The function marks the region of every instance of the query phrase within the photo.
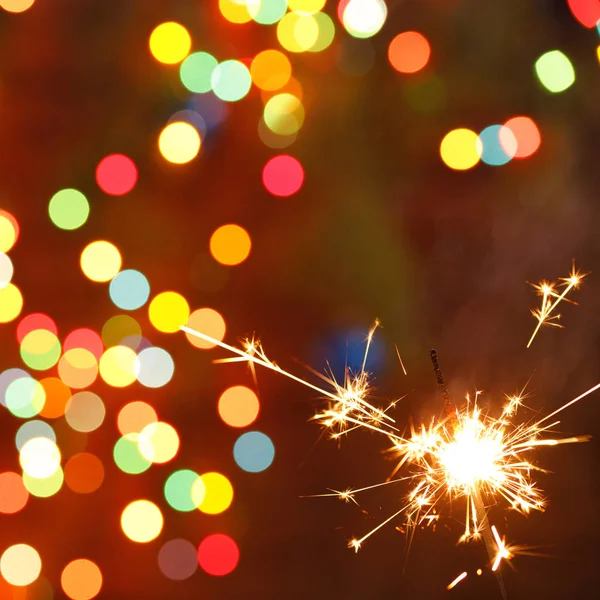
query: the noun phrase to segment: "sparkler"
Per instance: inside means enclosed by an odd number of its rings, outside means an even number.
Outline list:
[[[232,346],[186,326],[180,327],[183,331],[220,347],[235,355],[216,362],[242,361],[277,372],[319,393],[327,401],[327,406],[313,418],[328,430],[333,440],[360,428],[385,436],[398,463],[388,480],[358,489],[334,490],[318,496],[333,496],[345,501],[356,502],[356,494],[380,487],[402,483],[408,484],[409,491],[401,507],[360,538],[351,540],[349,546],[357,551],[366,540],[386,525],[402,515],[410,531],[416,527],[437,520],[443,501],[462,499],[466,508],[465,529],[458,542],[483,539],[487,549],[492,570],[497,571],[502,561],[510,559],[517,550],[509,549],[489,521],[486,506],[505,501],[510,508],[524,514],[534,510],[544,511],[545,500],[531,475],[540,469],[529,459],[535,448],[587,441],[588,436],[560,438],[544,437],[560,422],[551,419],[568,407],[600,388],[600,383],[584,392],[548,415],[533,423],[514,422],[526,392],[507,397],[499,417],[493,417],[478,405],[479,391],[472,397],[467,394],[463,406],[457,409],[446,390],[435,351],[431,353],[436,377],[444,399],[446,416],[411,430],[408,436],[400,432],[389,412],[397,404],[397,399],[381,409],[372,403],[372,379],[366,368],[368,353],[377,325],[377,321],[367,336],[365,353],[360,370],[353,372],[346,367],[343,380],[338,382],[330,368],[325,374],[310,370],[326,384],[319,386],[284,370],[267,357],[260,343],[254,339],[245,341],[242,348]],[[538,327],[547,320],[555,307],[580,280],[582,275],[572,275],[564,290],[551,305],[543,305],[544,317]],[[449,585],[448,590],[467,576],[462,574]],[[395,477],[402,467],[408,471],[407,476]],[[502,581],[498,573],[498,580],[504,596]]]
[[[527,344],[527,348],[529,348],[542,325],[548,325],[561,328],[564,326],[557,322],[560,318],[560,314],[554,312],[562,301],[566,301],[574,304],[578,304],[566,297],[572,289],[578,289],[582,281],[587,274],[575,269],[574,263],[569,275],[554,282],[541,281],[539,284],[531,284],[538,294],[542,299],[540,308],[531,310],[532,315],[536,318],[537,324]],[[565,288],[559,292],[560,288]]]

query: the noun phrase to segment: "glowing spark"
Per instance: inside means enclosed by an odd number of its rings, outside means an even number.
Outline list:
[[[496,571],[498,568],[502,559],[510,560],[514,556],[507,548],[505,542],[505,538],[501,539],[497,531],[495,526],[492,525],[491,530],[498,548],[496,556],[492,566],[492,571]]]
[[[536,318],[537,324],[527,344],[528,349],[543,324],[559,327],[563,326],[557,322],[560,318],[560,314],[553,314],[556,309],[561,302],[566,301],[576,304],[578,304],[567,298],[567,294],[574,289],[578,289],[582,281],[587,274],[576,270],[574,263],[571,272],[568,276],[551,283],[543,281],[538,284],[531,284],[542,299],[540,308],[531,310],[532,315]],[[565,288],[559,293],[556,288]]]
[[[388,523],[403,515],[410,530],[421,524],[434,522],[439,516],[438,506],[445,500],[463,499],[466,511],[465,530],[459,542],[483,538],[494,572],[503,559],[508,560],[516,550],[510,551],[489,521],[485,507],[503,500],[515,511],[526,514],[533,510],[544,511],[545,500],[532,477],[532,473],[544,471],[531,462],[530,455],[539,447],[587,441],[587,436],[560,438],[544,437],[559,421],[549,422],[552,417],[600,388],[599,383],[536,422],[514,422],[526,392],[508,397],[498,419],[478,407],[479,391],[459,408],[454,405],[447,392],[434,350],[432,356],[438,384],[444,397],[446,417],[412,429],[409,435],[400,434],[388,412],[398,401],[394,401],[384,408],[375,407],[370,400],[372,389],[370,375],[365,371],[366,359],[376,325],[369,332],[362,369],[356,374],[346,369],[343,382],[338,382],[330,371],[328,375],[317,374],[327,385],[328,389],[322,388],[284,370],[267,358],[259,342],[255,340],[246,342],[243,350],[184,326],[183,331],[223,348],[252,365],[259,365],[283,375],[317,392],[328,401],[327,407],[313,417],[328,429],[335,430],[333,438],[362,428],[385,436],[392,446],[390,450],[398,462],[388,481],[354,490],[339,491],[333,490],[321,496],[334,496],[342,500],[356,502],[355,494],[385,485],[408,481],[410,489],[403,504],[382,522],[360,538],[351,540],[349,546],[358,552],[363,542]],[[555,296],[559,302],[584,276],[573,272],[563,293]],[[391,478],[403,466],[409,470],[408,476],[395,479]],[[556,306],[556,302],[545,309],[546,318]],[[505,597],[499,573],[498,580]]]
[[[467,572],[465,571],[458,576],[447,586],[447,590],[450,590],[467,577]]]

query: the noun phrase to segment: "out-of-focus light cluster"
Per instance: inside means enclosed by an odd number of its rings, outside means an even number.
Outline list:
[[[480,160],[489,166],[498,166],[505,165],[513,159],[521,159],[530,157],[536,152],[541,144],[541,135],[537,126],[531,118],[523,116],[519,116],[510,119],[502,125],[492,125],[485,128],[478,134],[471,130],[463,128],[453,130],[446,135],[441,142],[440,153],[443,162],[453,170],[467,170],[475,166]]]

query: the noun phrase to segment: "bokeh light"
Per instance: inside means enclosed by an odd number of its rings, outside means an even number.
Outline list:
[[[189,305],[185,298],[179,293],[172,291],[167,291],[160,293],[153,298],[149,306],[148,312],[150,321],[157,330],[166,333],[171,333],[178,332],[180,327],[186,323],[190,315],[190,310]]]
[[[197,552],[196,547],[190,542],[184,539],[173,539],[165,543],[161,548],[158,554],[158,564],[161,571],[167,578],[177,581],[181,581],[187,579],[193,575],[198,568]]]
[[[10,258],[6,253],[0,252],[0,289],[6,287],[11,280],[14,273],[14,268],[12,262]]]
[[[119,250],[112,243],[103,240],[99,240],[91,243],[86,246],[81,254],[80,263],[83,273],[91,280],[97,282],[105,282],[114,278],[121,268],[122,260]]]
[[[300,14],[293,12],[289,12],[280,20],[277,26],[277,38],[282,47],[290,52],[299,53],[311,50],[318,40],[319,34],[319,26],[317,21],[312,14]]]
[[[600,20],[600,1],[596,0],[567,0],[568,5],[573,15],[584,27],[591,28],[595,27]]]
[[[523,116],[519,116],[510,119],[504,123],[504,127],[500,133],[500,137],[503,147],[510,148],[511,140],[510,136],[506,137],[509,131],[516,140],[516,150],[513,157],[521,159],[527,158],[534,154],[539,148],[541,144],[541,134],[536,124],[531,118]]]
[[[136,319],[127,315],[116,315],[106,321],[102,329],[102,338],[103,342],[106,347],[120,345],[131,345],[123,343],[126,339],[131,339],[140,340],[142,331],[140,326]]]
[[[163,525],[163,517],[159,508],[153,503],[144,499],[131,502],[123,511],[121,515],[121,526],[124,533],[130,540],[139,543],[146,543],[152,541],[161,533]]]
[[[133,475],[142,473],[149,469],[152,463],[141,455],[138,444],[139,433],[129,433],[118,439],[113,449],[113,458],[118,468],[125,473]]]
[[[276,50],[270,49],[261,52],[256,55],[251,64],[250,71],[252,80],[256,86],[262,90],[273,91],[278,90],[288,83],[292,73],[292,67],[290,62],[286,55]]]
[[[23,306],[23,298],[19,288],[12,283],[9,283],[0,288],[0,323],[7,323],[17,318],[21,311]]]
[[[286,13],[288,6],[288,0],[247,0],[248,7],[248,11],[252,19],[256,22],[263,25],[271,25],[277,23]],[[233,2],[237,0],[229,0]]]
[[[13,514],[18,512],[24,508],[29,498],[29,493],[23,483],[22,477],[16,473],[8,471],[0,474],[0,513],[7,514]]]
[[[26,335],[34,330],[43,329],[47,330],[56,335],[57,335],[58,331],[55,321],[48,316],[42,313],[32,313],[22,318],[17,327],[17,342],[21,343]]]
[[[491,125],[482,130],[479,136],[479,141],[481,145],[481,161],[491,166],[500,166],[508,163],[514,156],[517,150],[517,140],[510,130],[505,130],[502,125]]]
[[[120,410],[117,419],[117,425],[120,432],[124,436],[132,433],[139,434],[147,425],[158,422],[158,417],[154,408],[149,404],[142,401],[135,401],[127,404]]]
[[[29,493],[33,496],[41,498],[47,498],[52,496],[59,492],[64,482],[64,471],[59,467],[53,474],[48,477],[41,478],[33,477],[25,472],[23,475],[23,481]]]
[[[56,435],[52,427],[46,422],[39,420],[30,420],[21,425],[16,433],[15,440],[17,450],[21,450],[25,443],[31,439],[38,437],[44,437],[56,443]]]
[[[109,291],[110,297],[115,306],[124,310],[135,310],[141,307],[147,302],[150,292],[150,286],[148,280],[141,272],[131,269],[120,271],[112,280],[109,286]]]
[[[63,344],[63,351],[66,352],[71,349],[76,348],[82,348],[91,352],[98,361],[104,351],[104,347],[101,336],[94,330],[87,328],[80,328],[74,330],[67,335]]]
[[[239,561],[239,550],[237,545],[233,539],[224,534],[213,534],[206,537],[200,544],[198,550],[198,561],[202,569],[208,574],[218,576],[223,576],[232,572],[236,567]]]
[[[235,443],[233,452],[235,460],[239,467],[248,472],[256,473],[264,471],[272,464],[275,453],[275,448],[270,438],[262,432],[256,431],[251,431],[243,434],[239,437]]]
[[[29,9],[34,4],[35,0],[0,0],[0,7],[9,12],[16,13],[20,13],[25,11]]]
[[[346,5],[343,14],[343,25],[351,36],[358,38],[365,38],[372,37],[380,31],[386,21],[387,15],[387,6],[384,0],[350,0]]]
[[[289,10],[294,12],[308,14],[313,14],[318,12],[326,5],[326,0],[288,0],[288,6]]]
[[[150,51],[156,60],[165,64],[176,64],[182,61],[189,53],[191,46],[191,38],[186,28],[180,24],[175,22],[167,22],[159,25],[152,31],[149,42]]]
[[[318,34],[317,39],[313,45],[309,50],[311,52],[321,52],[328,48],[332,44],[335,37],[335,26],[333,21],[326,13],[318,12],[313,16],[318,28]]]
[[[137,441],[139,450],[142,456],[150,462],[160,464],[165,463],[173,459],[178,452],[180,443],[179,436],[175,428],[171,425],[161,421],[146,425],[140,433]]]
[[[464,128],[460,128],[451,131],[443,138],[440,148],[440,154],[443,161],[447,166],[455,170],[466,170],[472,168],[479,162],[481,153],[481,143],[478,136],[474,131]]]
[[[166,350],[156,347],[151,347],[143,350],[137,355],[135,363],[135,372],[137,380],[143,385],[150,388],[157,388],[166,385],[171,379],[173,375],[175,366],[172,357]]]
[[[103,401],[97,394],[87,391],[83,391],[75,394],[69,399],[65,407],[65,418],[68,424],[73,430],[84,433],[94,431],[100,427],[105,419],[106,411]]]
[[[56,335],[49,331],[44,329],[37,329],[26,334],[20,345],[20,354],[23,361],[29,368],[36,370],[47,370],[57,363],[61,354],[61,345]]]
[[[131,191],[136,185],[138,174],[135,164],[130,158],[122,154],[112,154],[102,159],[98,165],[96,171],[96,180],[99,187],[107,194],[117,196],[121,196]]]
[[[251,247],[251,240],[247,231],[238,225],[234,224],[226,224],[214,231],[210,239],[210,251],[212,255],[219,263],[230,266],[238,265],[247,259],[250,253]]]
[[[103,579],[101,571],[95,563],[87,559],[81,558],[72,561],[66,565],[61,574],[61,587],[67,597],[73,600],[90,600],[98,595],[102,587]]]
[[[212,90],[211,76],[213,72],[218,65],[216,58],[207,52],[194,52],[188,56],[181,64],[180,69],[180,78],[182,83],[190,92],[197,93],[206,93]]]
[[[215,95],[222,100],[228,102],[235,102],[240,100],[247,95],[251,87],[252,81],[249,69],[242,62],[235,60],[226,60],[218,65],[212,72],[211,77],[211,86]]]
[[[98,373],[98,361],[94,355],[90,351],[83,348],[72,348],[64,353],[58,364],[58,372],[61,379],[65,384],[72,388],[81,389],[88,387],[96,380]]]
[[[39,576],[41,572],[42,564],[39,553],[32,547],[26,544],[16,544],[6,549],[0,558],[0,571],[2,575],[8,583],[14,586],[26,586],[34,582]]]
[[[107,349],[102,356],[99,362],[99,369],[102,379],[109,385],[115,387],[125,387],[136,381],[135,368],[136,353],[131,349],[125,346],[114,346]]]
[[[201,475],[201,482],[195,484],[192,488],[192,496],[195,501],[199,499],[198,506],[199,510],[207,514],[218,514],[223,512],[228,509],[233,500],[233,488],[228,478],[217,472],[209,472]]]
[[[426,38],[420,33],[413,31],[408,31],[399,34],[393,39],[388,48],[388,58],[390,63],[395,70],[399,72],[408,74],[417,72],[424,68],[429,60],[431,51],[430,46]]]
[[[204,485],[199,475],[193,471],[189,470],[178,470],[171,474],[165,482],[164,491],[165,498],[168,504],[174,509],[181,512],[189,512],[195,510],[204,501],[205,490],[203,491]]]
[[[61,379],[54,377],[47,377],[39,381],[45,393],[45,400],[44,405],[39,414],[46,418],[58,418],[64,415],[67,403],[71,397],[71,391],[66,383]]]
[[[254,392],[249,388],[240,385],[230,387],[221,394],[218,403],[218,412],[222,420],[228,425],[232,427],[245,427],[253,423],[256,419],[258,415],[260,406],[258,398]]]
[[[289,93],[282,93],[274,96],[267,102],[264,109],[263,118],[266,125],[275,133],[282,135],[292,135],[298,132],[304,123],[305,113],[303,105],[299,98]]]
[[[73,455],[67,460],[64,469],[65,481],[67,486],[74,492],[82,494],[88,494],[94,492],[102,485],[104,478],[104,468],[99,458],[93,454],[84,452]]]
[[[44,388],[40,382],[28,376],[15,379],[6,388],[5,396],[6,406],[12,414],[20,418],[27,419],[37,415],[41,412],[44,407],[46,397]]]
[[[276,196],[285,197],[292,195],[300,189],[304,180],[304,171],[299,161],[294,157],[287,155],[281,155],[272,158],[267,162],[263,169],[262,178],[265,188],[272,194]]]
[[[56,443],[49,439],[44,437],[39,437],[28,440],[22,447],[19,454],[19,461],[24,472],[31,477],[38,479],[42,479],[50,477],[60,468],[61,454]]]
[[[572,63],[565,54],[558,50],[552,50],[542,55],[535,63],[535,70],[540,83],[549,91],[553,93],[559,93],[569,88],[575,82],[575,72]]]
[[[66,230],[73,230],[82,226],[88,219],[90,208],[88,200],[80,191],[71,188],[61,190],[55,194],[50,200],[48,208],[50,219],[56,227]]]
[[[216,310],[209,308],[200,308],[191,313],[186,324],[190,328],[205,334],[219,341],[224,339],[226,331],[226,324],[224,319]],[[193,346],[203,349],[211,349],[216,345],[186,332],[185,334],[188,340]]]
[[[232,23],[241,24],[249,22],[252,18],[248,9],[247,0],[219,0],[219,8],[221,13],[226,20]]]
[[[0,209],[0,252],[6,253],[13,247],[17,240],[19,235],[19,227],[16,218],[10,213]]]
[[[200,136],[196,128],[187,122],[180,121],[167,124],[159,135],[158,143],[159,151],[166,160],[174,164],[184,164],[189,162],[195,158],[200,150],[201,142]]]

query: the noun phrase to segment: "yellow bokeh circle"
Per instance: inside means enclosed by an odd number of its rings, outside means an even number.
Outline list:
[[[123,511],[121,515],[121,527],[125,535],[131,540],[138,543],[146,543],[152,541],[161,533],[164,521],[160,509],[153,503],[144,499],[131,502]]]
[[[165,22],[156,27],[151,34],[149,42],[150,51],[154,58],[160,62],[166,64],[175,64],[179,63],[189,54],[191,47],[191,37],[185,27],[178,23],[174,22]]]
[[[192,497],[195,503],[203,492],[203,497],[198,504],[199,510],[207,514],[218,514],[226,510],[231,504],[233,500],[233,488],[228,478],[221,474],[216,472],[209,472],[200,476],[201,484],[196,482],[192,488]]]
[[[80,260],[80,264],[83,272],[90,280],[97,282],[107,282],[114,278],[118,273],[121,267],[122,261],[121,255],[118,249],[110,242],[103,240],[98,240],[87,245],[82,252]]]
[[[200,149],[201,143],[201,139],[197,130],[190,124],[182,121],[178,121],[169,124],[163,129],[159,136],[158,144],[161,155],[169,162],[176,164],[183,164],[189,162],[196,157]]]
[[[108,385],[121,388],[129,385],[136,381],[135,368],[136,352],[130,348],[125,346],[114,346],[107,349],[102,355],[99,362],[99,371],[102,378]]]
[[[145,459],[153,463],[162,464],[172,460],[178,452],[180,443],[178,434],[174,427],[167,423],[159,421],[145,426],[140,433],[137,442],[140,453]]]
[[[172,333],[178,331],[181,326],[186,324],[190,315],[190,308],[188,303],[182,295],[173,291],[168,291],[160,293],[154,297],[149,306],[149,319],[153,326],[158,330],[165,333]]]
[[[9,283],[0,289],[0,323],[6,323],[15,319],[21,312],[23,305],[23,298],[19,289],[13,283]]]
[[[247,0],[219,0],[219,8],[224,18],[229,22],[239,24],[247,23],[252,20],[248,7]]]
[[[482,145],[478,135],[474,131],[464,128],[459,128],[449,132],[443,139],[440,146],[440,154],[443,161],[448,167],[457,170],[466,170],[475,166],[480,160],[482,149]]]
[[[232,224],[228,224],[220,227],[213,233],[210,239],[210,251],[215,260],[224,265],[231,266],[239,264],[248,258],[251,248],[251,239],[246,230],[238,225]]]

